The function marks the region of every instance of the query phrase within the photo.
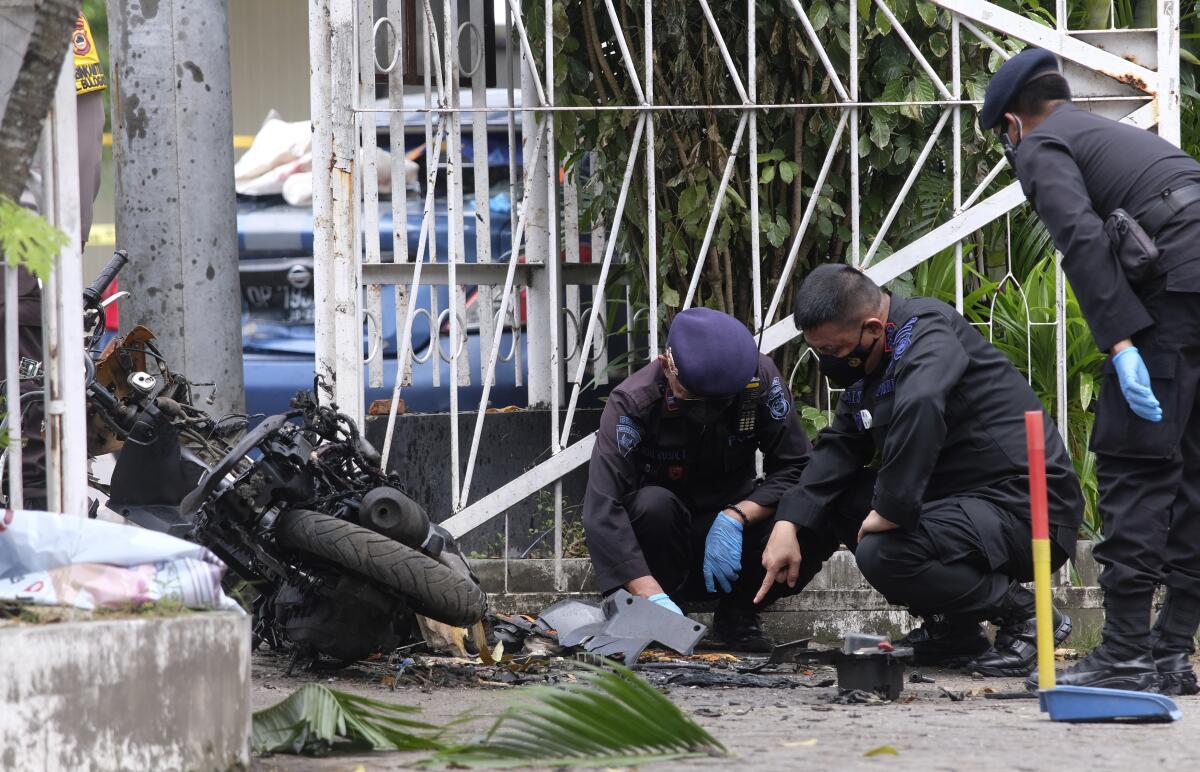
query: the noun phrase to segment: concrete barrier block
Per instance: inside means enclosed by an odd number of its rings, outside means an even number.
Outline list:
[[[0,768],[7,770],[225,770],[249,767],[250,617],[228,613],[195,613],[176,616],[105,619],[54,624],[7,624],[0,628],[0,690]]]

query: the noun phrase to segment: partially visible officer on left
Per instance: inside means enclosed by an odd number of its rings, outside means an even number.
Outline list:
[[[614,388],[604,409],[590,466],[583,516],[587,542],[602,592],[623,588],[682,614],[677,603],[718,597],[712,637],[736,651],[768,651],[771,644],[762,631],[752,600],[763,576],[762,553],[780,497],[798,481],[811,447],[794,411],[792,397],[772,359],[760,354],[750,331],[734,317],[709,309],[695,308],[680,312],[671,323],[665,353]],[[764,453],[765,479],[757,478],[756,451]],[[818,571],[821,561],[809,561],[806,580]],[[834,543],[823,550],[826,556],[838,546]]]

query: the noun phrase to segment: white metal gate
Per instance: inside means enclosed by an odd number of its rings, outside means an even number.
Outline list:
[[[395,396],[416,367],[433,366],[436,384],[439,356],[449,361],[453,516],[442,523],[458,536],[474,529],[588,461],[595,436],[566,444],[589,369],[604,381],[605,298],[616,294],[608,279],[614,263],[629,258],[616,252],[627,193],[634,178],[643,177],[648,188],[646,219],[656,223],[654,134],[656,119],[669,109],[717,109],[741,116],[688,286],[675,288],[686,307],[693,304],[723,198],[736,165],[745,163],[751,181],[758,176],[758,118],[768,110],[835,110],[838,124],[791,246],[776,292],[766,298],[760,260],[757,186],[751,184],[753,319],[743,320],[762,333],[762,350],[773,351],[799,336],[783,303],[785,285],[794,278],[797,254],[842,141],[857,149],[866,110],[897,103],[861,101],[859,67],[836,70],[800,0],[778,0],[816,52],[838,97],[833,103],[768,104],[758,101],[754,46],[731,52],[706,0],[697,1],[742,103],[683,107],[656,104],[650,63],[635,61],[614,0],[602,0],[611,24],[604,43],[618,48],[638,103],[582,107],[558,104],[554,92],[554,0],[544,0],[542,29],[528,29],[519,0],[507,0],[505,28],[521,73],[519,93],[511,81],[503,104],[488,104],[480,69],[486,0],[444,0],[439,9],[422,0],[310,0],[314,158],[314,256],[317,311],[317,369],[339,406],[363,415],[363,325],[378,330],[383,287],[393,287],[401,325]],[[991,172],[973,189],[965,187],[961,167],[961,128],[980,104],[964,93],[959,57],[964,36],[977,37],[1006,59],[1021,41],[1058,54],[1079,101],[1136,126],[1158,126],[1162,136],[1179,143],[1179,9],[1176,0],[1157,0],[1157,29],[1068,30],[1066,0],[1057,0],[1054,27],[980,0],[932,0],[948,23],[951,44],[941,57],[916,45],[886,0],[872,1],[936,88],[935,99],[900,103],[938,108],[939,116],[898,197],[869,243],[860,227],[858,152],[849,153],[851,259],[880,284],[894,280],[943,250],[955,248],[958,308],[963,306],[962,241],[1024,203],[1018,182],[986,194],[1006,164],[998,152]],[[552,114],[595,111],[632,111],[638,115],[617,207],[589,237],[593,263],[580,263],[579,189],[571,175],[560,180]],[[472,481],[490,386],[503,367],[528,386],[529,402],[551,408],[550,458],[491,494],[472,499]],[[404,161],[394,141],[412,115],[421,116],[428,168],[418,250],[411,254],[404,229],[394,226],[392,262],[381,261],[375,145],[377,116],[385,116],[392,135],[392,180],[404,180]],[[885,257],[877,249],[920,174],[936,142],[952,146],[953,212],[924,235]],[[512,237],[509,254],[491,254],[489,213],[478,208],[488,193],[487,116],[498,113],[507,120]],[[464,137],[473,142],[475,260],[464,259]],[[1058,424],[1066,433],[1065,287],[1057,268]],[[463,333],[466,285],[478,286],[479,361],[473,366]],[[415,358],[408,342],[414,320],[424,318],[436,343],[443,317],[449,328],[448,352],[435,345]],[[473,382],[484,385],[469,438],[458,434],[459,388]],[[648,241],[649,309],[625,309],[629,317],[660,318],[655,228]],[[555,488],[555,576],[563,582],[561,489]],[[848,5],[849,60],[859,62],[859,2]],[[392,223],[407,222],[406,186],[393,184]],[[385,381],[377,345],[368,355],[368,378],[376,387]],[[451,225],[444,255],[437,254],[436,223],[441,213]],[[416,304],[422,287],[447,287],[447,308],[439,308],[438,293],[427,291],[427,307]],[[388,77],[387,104],[375,102],[375,73]],[[659,325],[649,323],[649,358],[658,352]],[[419,51],[403,51],[404,30],[414,30]],[[747,27],[755,29],[756,2],[744,2]],[[418,54],[421,85],[406,92]],[[654,50],[654,31],[644,24],[644,50]],[[527,317],[522,331],[517,310],[523,294]],[[519,125],[524,165],[516,167]],[[507,351],[501,351],[507,321],[512,321]],[[445,203],[434,195],[444,174]],[[642,13],[649,20],[652,0],[644,0]],[[472,79],[470,91],[459,88],[464,76]]]

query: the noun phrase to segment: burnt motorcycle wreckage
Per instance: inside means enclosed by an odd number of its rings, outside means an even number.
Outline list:
[[[397,647],[417,629],[414,613],[456,626],[470,626],[484,617],[487,599],[452,536],[401,490],[398,478],[381,470],[379,453],[363,438],[355,422],[332,405],[320,405],[312,392],[298,392],[287,413],[268,418],[249,430],[247,416],[212,417],[193,403],[192,384],[168,365],[149,330],[139,326],[123,337],[112,339],[87,374],[89,455],[120,451],[107,493],[109,508],[142,527],[167,532],[208,547],[226,562],[254,613],[254,644],[293,645],[298,659],[316,660],[321,654],[342,664]],[[116,255],[85,295],[85,306],[98,309],[98,299],[124,261]]]

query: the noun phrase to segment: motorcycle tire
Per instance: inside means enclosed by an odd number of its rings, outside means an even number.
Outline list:
[[[486,595],[475,582],[424,554],[378,533],[332,516],[309,510],[289,510],[280,515],[275,525],[277,538],[283,544],[343,568],[353,574],[378,583],[398,593],[405,598],[416,613],[450,625],[465,627],[480,621],[486,612]]]

